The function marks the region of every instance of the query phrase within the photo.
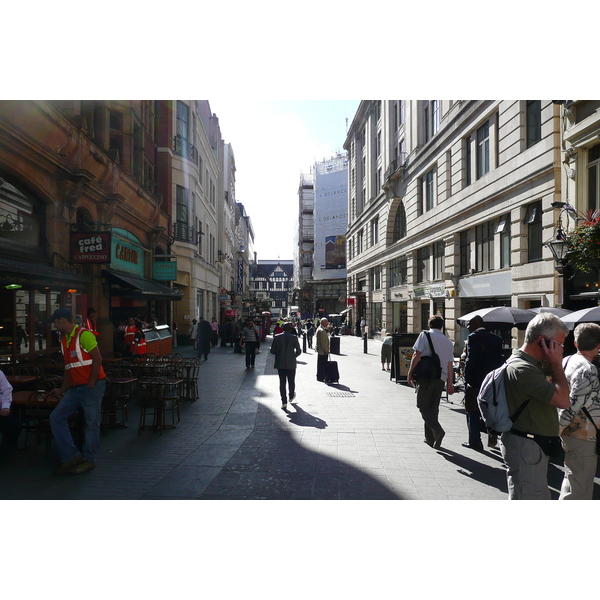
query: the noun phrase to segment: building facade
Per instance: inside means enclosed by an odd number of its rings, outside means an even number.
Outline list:
[[[46,320],[57,307],[68,307],[80,319],[85,318],[88,306],[96,309],[100,351],[108,357],[118,347],[117,326],[128,314],[171,324],[172,302],[181,297],[163,277],[165,257],[171,254],[170,196],[160,194],[157,184],[160,167],[157,151],[159,144],[157,123],[168,116],[168,106],[155,101],[2,101],[0,105],[0,273],[2,304],[2,360],[33,364],[46,361],[58,353],[56,334]]]
[[[314,264],[313,260],[314,246],[314,185],[312,172],[311,174],[301,174],[298,190],[298,225],[294,235],[294,281],[293,285],[294,291],[293,301],[301,314],[306,315],[310,314],[313,308],[309,286],[307,284],[312,278]]]
[[[349,154],[348,293],[354,300],[358,315],[365,314],[371,337],[384,329],[416,333],[426,327],[429,316],[439,313],[445,317],[447,332],[459,353],[467,332],[456,324],[456,318],[475,309],[496,305],[509,305],[527,308],[558,305],[562,282],[556,275],[553,258],[544,243],[552,237],[558,211],[551,205],[561,198],[560,107],[549,101],[389,101],[362,101],[351,126],[344,146]],[[503,335],[506,347],[518,343],[506,331]]]

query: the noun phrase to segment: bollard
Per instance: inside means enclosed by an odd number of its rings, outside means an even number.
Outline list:
[[[303,353],[306,353],[307,351],[307,338],[306,333],[303,333]]]
[[[367,354],[367,334],[365,331],[364,336],[364,353]]]

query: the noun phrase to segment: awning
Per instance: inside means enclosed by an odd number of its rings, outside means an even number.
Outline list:
[[[353,309],[353,306],[352,306],[347,307],[347,308],[340,312],[340,315],[344,315]]]
[[[87,276],[77,274],[71,271],[58,269],[41,263],[32,263],[15,260],[6,260],[0,260],[0,284],[11,283],[15,283],[23,285],[47,285],[66,288],[73,287],[81,289],[87,284],[90,284],[91,278]]]
[[[145,279],[114,272],[106,269],[103,272],[110,277],[111,281],[122,288],[116,291],[118,295],[133,297],[151,300],[181,300],[183,296],[183,292],[173,289],[161,284]]]

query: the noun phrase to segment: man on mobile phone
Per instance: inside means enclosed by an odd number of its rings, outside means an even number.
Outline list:
[[[523,346],[514,350],[512,356],[519,359],[508,364],[506,371],[506,392],[509,412],[512,416],[522,404],[527,403],[510,430],[501,435],[501,451],[506,464],[509,499],[551,499],[547,478],[549,456],[560,450],[559,425],[557,408],[564,409],[570,407],[569,389],[562,365],[564,340],[569,331],[566,325],[556,316],[550,313],[539,313],[528,325]],[[546,378],[541,361],[547,362],[551,372],[551,382]]]

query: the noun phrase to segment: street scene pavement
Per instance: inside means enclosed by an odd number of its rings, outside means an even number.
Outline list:
[[[176,428],[163,431],[144,430],[138,435],[138,411],[133,401],[129,403],[128,428],[102,431],[96,470],[77,476],[52,476],[52,468],[59,463],[54,447],[47,454],[43,446],[18,451],[0,470],[0,499],[152,499],[156,500],[183,499],[410,500],[496,500],[508,498],[505,475],[500,449],[471,450],[460,445],[468,438],[461,392],[441,401],[440,421],[446,432],[441,448],[435,450],[423,442],[423,423],[416,407],[414,389],[390,379],[390,374],[381,370],[379,341],[369,340],[366,355],[362,338],[342,335],[340,355],[331,355],[339,363],[340,383],[327,385],[316,380],[316,351],[309,349],[298,358],[295,401],[282,410],[278,378],[269,349],[271,336],[262,344],[254,369],[245,369],[244,356],[227,347],[213,347],[207,361],[202,360],[198,382],[200,400],[180,403],[181,419]],[[549,478],[553,497],[557,498],[563,474],[562,459],[551,460]],[[191,347],[175,348],[187,357],[196,354]]]

